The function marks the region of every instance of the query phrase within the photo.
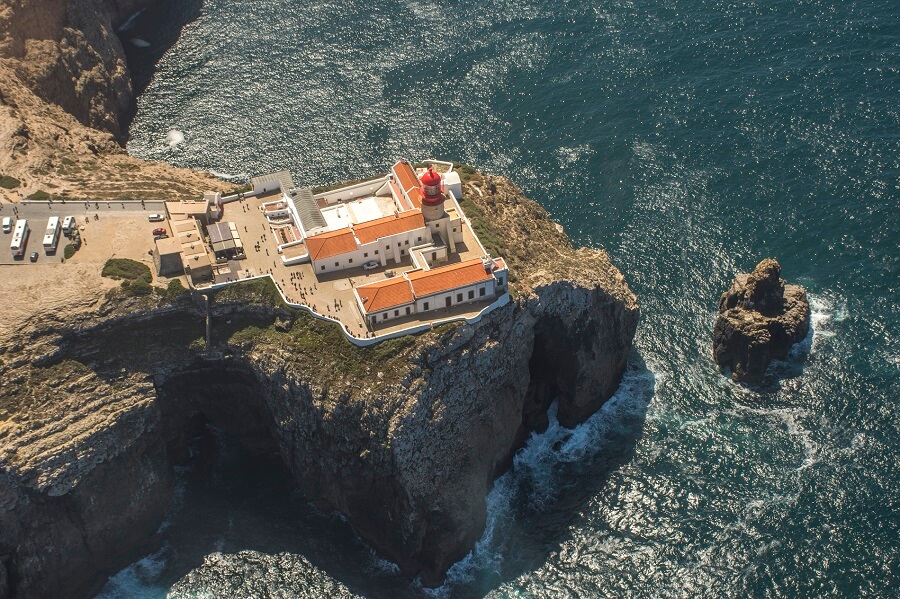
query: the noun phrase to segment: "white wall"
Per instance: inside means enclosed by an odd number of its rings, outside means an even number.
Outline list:
[[[374,195],[390,177],[386,176],[374,180],[352,185],[315,195],[314,199],[324,199],[330,204],[340,201],[345,201],[361,197]]]
[[[467,303],[493,299],[495,294],[495,281],[491,279],[486,281],[450,291],[416,299],[416,311],[420,313],[430,311],[439,310],[446,307],[446,298],[451,298],[451,307]],[[474,297],[471,299],[468,298],[468,290],[474,290]],[[479,288],[485,287],[485,295],[479,295]],[[462,301],[457,300],[457,295],[462,293]],[[428,309],[424,308],[426,303],[429,303]]]

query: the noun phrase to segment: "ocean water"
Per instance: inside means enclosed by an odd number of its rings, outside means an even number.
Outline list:
[[[553,214],[576,244],[606,248],[641,300],[642,318],[628,372],[616,397],[590,420],[571,432],[556,424],[530,440],[488,498],[490,525],[472,554],[453,567],[443,588],[429,590],[404,580],[356,539],[346,523],[303,504],[273,465],[250,469],[226,441],[213,461],[230,474],[219,479],[185,475],[183,506],[174,508],[164,548],[115,576],[102,596],[136,596],[216,596],[217,581],[246,567],[247,582],[237,596],[281,596],[462,597],[900,597],[900,310],[900,10],[885,0],[685,0],[407,2],[206,1],[137,20],[127,35],[150,43],[130,50],[147,84],[130,131],[130,153],[239,178],[288,167],[303,184],[324,184],[383,172],[397,158],[452,158],[513,179]],[[759,389],[734,385],[712,364],[710,338],[718,298],[732,277],[768,255],[780,259],[786,279],[807,286],[814,310],[813,332]],[[267,583],[265,566],[271,559],[282,565]],[[196,569],[211,554],[213,564]]]

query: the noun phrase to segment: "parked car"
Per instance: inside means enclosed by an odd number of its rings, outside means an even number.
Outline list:
[[[38,252],[35,251],[31,253],[29,258],[31,262],[36,262],[38,259]]]
[[[2,221],[2,229],[4,233],[8,233],[11,231],[12,227],[12,221],[11,217],[4,217]]]
[[[165,228],[159,227],[160,228],[156,228],[151,232],[154,236],[166,234],[167,232]]]
[[[169,238],[168,237],[168,235],[164,233],[164,234],[155,235],[154,237],[154,241],[165,239]]]
[[[369,261],[365,263],[362,266],[364,270],[371,270],[376,268],[380,265],[377,261]]]
[[[165,220],[164,216],[163,215],[158,213],[154,213],[149,215],[149,221],[152,222],[161,222]]]

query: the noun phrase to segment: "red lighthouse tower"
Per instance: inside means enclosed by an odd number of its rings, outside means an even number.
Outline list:
[[[421,185],[420,190],[423,216],[426,221],[435,220],[444,217],[444,190],[440,174],[435,171],[430,165],[428,169],[421,177],[420,180]]]

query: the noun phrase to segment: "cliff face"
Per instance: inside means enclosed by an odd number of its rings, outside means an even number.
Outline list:
[[[86,126],[120,135],[120,119],[131,107],[134,98],[123,49],[114,31],[129,15],[150,4],[150,0],[19,0],[8,4],[0,13],[0,55],[24,84],[46,102],[55,104]]]
[[[0,414],[0,462],[5,479],[0,497],[0,556],[18,597],[76,596],[84,593],[143,550],[169,504],[171,463],[180,456],[191,420],[200,415],[241,436],[246,445],[279,453],[308,497],[343,513],[363,538],[409,575],[421,574],[427,583],[439,582],[447,568],[471,549],[484,530],[486,493],[530,431],[546,426],[549,402],[559,397],[559,418],[569,426],[591,415],[615,390],[629,354],[639,314],[634,296],[602,250],[573,250],[558,226],[508,181],[474,176],[466,186],[466,206],[488,230],[511,225],[502,249],[514,276],[514,301],[473,325],[448,325],[416,337],[404,337],[363,349],[347,344],[334,326],[272,304],[265,293],[233,287],[212,302],[213,341],[222,358],[202,359],[195,348],[205,329],[200,311],[190,302],[154,309],[105,303],[91,320],[59,319],[36,324],[4,353],[0,376],[8,382]]]
[[[121,43],[114,31],[131,14],[151,4],[153,0],[18,0],[0,3],[0,175],[11,175],[23,183],[13,191],[0,188],[0,201],[17,201],[39,190],[66,200],[170,199],[195,197],[208,190],[224,190],[228,186],[208,175],[191,170],[144,162],[127,155],[119,142],[125,137],[121,122],[134,106],[133,90]]]

